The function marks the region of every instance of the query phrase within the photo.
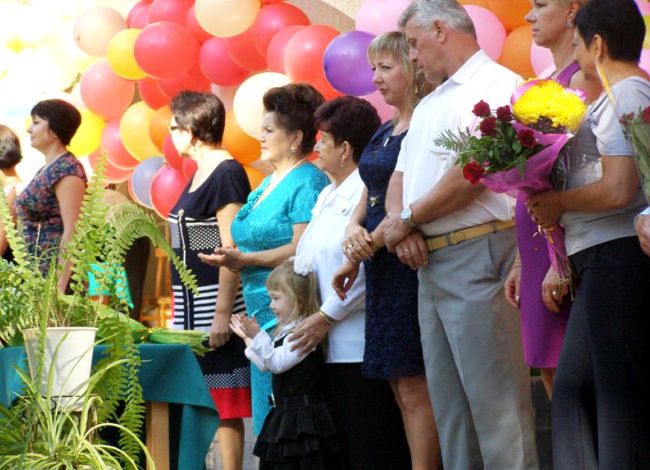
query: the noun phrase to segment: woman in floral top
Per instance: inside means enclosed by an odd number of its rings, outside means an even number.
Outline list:
[[[45,164],[21,193],[16,197],[16,213],[23,226],[23,233],[30,251],[40,258],[41,270],[46,273],[54,256],[58,257],[60,247],[71,239],[75,223],[78,219],[86,184],[86,177],[82,164],[66,149],[81,123],[81,115],[74,106],[63,100],[53,99],[38,102],[31,111],[32,123],[28,129],[32,146],[45,155]],[[64,291],[70,276],[70,266],[66,265],[58,280],[58,288]]]

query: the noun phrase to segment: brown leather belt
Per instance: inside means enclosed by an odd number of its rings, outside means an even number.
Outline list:
[[[443,248],[456,245],[464,241],[470,240],[484,235],[496,232],[513,227],[515,224],[514,220],[506,221],[494,221],[441,235],[425,239],[430,252]]]

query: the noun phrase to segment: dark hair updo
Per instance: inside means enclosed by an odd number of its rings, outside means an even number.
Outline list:
[[[267,91],[263,98],[263,104],[266,112],[274,112],[276,124],[286,132],[294,132],[301,131],[303,136],[300,148],[301,154],[306,155],[312,151],[315,145],[317,130],[314,115],[317,108],[325,101],[323,95],[309,84],[289,84],[284,86],[273,88]]]
[[[224,105],[218,97],[213,94],[209,93],[189,91],[181,91],[171,102],[171,107],[174,117],[179,128],[190,131],[194,137],[205,143],[213,145],[219,145],[222,143],[225,126],[225,117],[226,113]]]
[[[0,170],[4,170],[12,168],[18,164],[22,159],[21,147],[17,135],[8,127],[0,124]]]
[[[56,135],[63,145],[68,146],[81,123],[81,115],[77,108],[66,101],[59,99],[49,99],[38,102],[32,109],[30,113],[32,117],[38,117],[48,122],[49,129]]]

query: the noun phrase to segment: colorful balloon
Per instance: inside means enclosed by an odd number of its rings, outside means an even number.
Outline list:
[[[165,164],[162,157],[152,157],[139,163],[132,173],[130,180],[130,187],[135,201],[147,208],[153,209],[151,202],[150,192],[152,180],[156,174]]]
[[[495,14],[483,7],[472,5],[466,5],[465,8],[472,20],[475,27],[479,45],[487,54],[492,60],[497,60],[501,55],[506,37],[506,31],[499,19]]]
[[[531,28],[529,25],[519,27],[509,33],[504,44],[503,52],[498,62],[525,78],[531,78],[535,76],[530,59],[530,49],[533,42]]]
[[[375,108],[381,119],[383,123],[384,122],[394,118],[396,114],[397,109],[393,106],[387,104],[384,99],[382,94],[376,90],[375,91],[367,95],[360,97],[371,103]]]
[[[197,20],[202,28],[213,36],[222,37],[232,37],[242,33],[252,25],[260,8],[259,0],[196,0],[195,5],[195,12]]]
[[[120,119],[118,118],[107,122],[102,134],[101,141],[101,150],[106,152],[108,161],[114,167],[125,170],[131,170],[137,166],[140,162],[130,155],[124,146],[119,131]]]
[[[149,24],[149,12],[151,5],[149,4],[145,4],[132,15],[131,22],[127,24],[129,28],[143,29],[145,27]]]
[[[239,35],[229,38],[227,44],[228,52],[232,60],[240,66],[250,71],[260,71],[266,69],[266,59],[258,50],[255,46],[253,33],[251,28]]]
[[[399,19],[404,11],[412,1],[410,0],[391,0],[385,2],[381,8],[381,13],[377,25],[377,29],[381,32],[396,31],[400,29],[398,25]]]
[[[276,33],[271,40],[267,48],[266,57],[267,66],[270,71],[281,73],[286,73],[284,65],[284,55],[287,43],[296,32],[304,28],[304,26],[289,26]]]
[[[199,45],[196,39],[186,26],[170,21],[161,21],[147,26],[143,29],[136,40],[134,48],[134,56],[139,67],[150,76],[160,79],[171,78],[181,75],[189,71],[196,62],[198,57]]]
[[[300,82],[313,83],[326,81],[323,68],[323,53],[331,41],[339,34],[337,30],[329,26],[323,25],[309,25],[294,34],[288,42],[285,49],[284,60],[284,65],[288,76],[292,82]]]
[[[345,94],[356,96],[369,94],[376,89],[373,80],[373,72],[368,62],[367,55],[368,46],[375,36],[363,31],[353,31],[336,37],[326,48],[323,61],[325,74],[330,84],[336,89]]]
[[[244,132],[254,138],[259,139],[263,112],[263,104],[262,99],[264,94],[271,88],[285,85],[290,82],[289,78],[285,75],[273,72],[264,72],[250,77],[243,82],[236,91],[233,103],[233,111],[238,124]]]
[[[81,109],[81,124],[71,141],[69,146],[71,153],[77,156],[88,155],[95,151],[100,145],[103,130],[106,124],[99,116],[86,109]]]
[[[183,163],[186,158],[181,157],[176,150],[172,140],[171,135],[167,135],[164,140],[163,147],[163,151],[165,163],[169,166],[179,171],[183,172]]]
[[[148,10],[150,6],[149,2],[139,1],[132,6],[127,15],[126,19],[126,23],[128,28],[136,28],[138,27],[133,25],[134,17],[144,8],[147,12],[148,17]]]
[[[359,8],[355,17],[355,29],[359,31],[364,31],[376,35],[384,32],[379,28],[379,23],[381,19],[382,11],[383,7],[388,3],[396,0],[365,0]]]
[[[249,71],[242,67],[232,60],[228,51],[228,39],[213,37],[202,43],[199,54],[199,65],[203,73],[211,82],[220,86],[228,87],[240,84],[248,75]]]
[[[161,21],[171,21],[185,25],[188,11],[195,1],[192,0],[154,0],[151,5],[149,12],[149,23],[153,23]]]
[[[202,44],[209,39],[213,37],[201,27],[196,18],[194,5],[188,10],[185,23],[192,33],[196,37],[200,44]]]
[[[169,106],[165,105],[155,111],[149,123],[149,134],[153,143],[162,154],[163,150],[163,146],[165,139],[169,133],[169,125],[172,114],[171,108]]]
[[[146,77],[146,73],[139,67],[135,59],[134,52],[135,42],[140,32],[140,29],[130,28],[121,31],[114,35],[109,43],[107,51],[107,58],[112,69],[118,76],[130,80],[137,80]]]
[[[170,211],[176,203],[187,184],[187,180],[181,172],[167,166],[163,166],[153,177],[150,188],[150,196],[152,205],[157,214],[165,220],[168,216]]]
[[[205,78],[197,80],[187,74],[166,79],[158,80],[159,89],[171,100],[172,99],[183,90],[202,92],[210,91],[210,82]]]
[[[262,56],[266,56],[266,52],[270,42],[275,34],[279,31],[289,26],[296,25],[300,25],[305,26],[310,24],[309,19],[305,13],[297,7],[293,5],[284,3],[266,5],[262,7],[256,17],[251,30],[255,46],[258,51]]]
[[[153,109],[157,109],[166,104],[171,100],[163,93],[155,79],[147,77],[138,81],[138,91],[140,96],[147,106]]]
[[[226,112],[226,122],[222,145],[238,161],[243,165],[249,164],[259,158],[261,150],[259,141],[244,132],[238,124],[232,111]]]
[[[81,96],[85,105],[89,110],[98,115],[105,120],[109,120],[119,116],[127,109],[133,100],[135,89],[133,82],[127,80],[117,75],[111,68],[109,63],[105,58],[89,66],[89,68],[82,74],[79,86]]]
[[[193,159],[189,158],[183,158],[182,163],[183,168],[182,173],[187,181],[191,180],[198,168],[197,163]]]
[[[111,38],[118,32],[126,28],[126,22],[119,12],[111,8],[98,6],[80,15],[76,21],[74,27],[74,39],[79,48],[90,55],[100,57],[105,55]]]
[[[133,157],[141,161],[160,153],[152,141],[149,132],[149,124],[153,116],[155,111],[141,101],[130,106],[123,115],[120,121],[120,134],[124,146]]]
[[[252,189],[256,189],[261,183],[267,175],[258,169],[251,166],[246,165],[244,168],[250,183]]]
[[[537,45],[533,40],[531,44],[530,55],[531,64],[533,69],[536,76],[542,76],[542,72],[549,67],[554,67],[554,62],[552,54],[549,49]]]
[[[111,164],[109,160],[106,163],[106,169],[104,175],[104,180],[105,184],[115,184],[123,182],[128,180],[132,173],[132,170],[126,170],[118,168]],[[91,167],[95,170],[100,157],[100,153],[96,151],[89,155],[88,160]]]

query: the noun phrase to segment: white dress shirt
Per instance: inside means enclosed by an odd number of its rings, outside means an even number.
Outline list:
[[[403,172],[403,203],[406,208],[434,187],[447,171],[454,165],[457,158],[456,154],[434,144],[434,140],[447,130],[455,131],[468,128],[473,129],[478,122],[472,111],[475,104],[482,100],[488,103],[492,109],[510,104],[511,95],[521,81],[520,76],[491,60],[481,49],[473,55],[459,70],[427,96],[418,104],[411,119],[409,132],[403,140],[395,171]],[[486,190],[477,199],[467,206],[427,224],[421,224],[418,228],[427,236],[434,236],[496,220],[511,220],[514,214],[514,200],[508,196]]]
[[[301,355],[298,350],[291,351],[292,331],[297,322],[294,321],[284,326],[276,335],[275,339],[272,339],[266,331],[260,331],[255,337],[252,342],[245,350],[245,356],[262,371],[269,371],[274,374],[280,374],[292,368],[305,358],[306,354]],[[278,347],[274,347],[274,342],[285,336],[286,337],[282,345]]]
[[[345,300],[339,299],[331,286],[333,275],[345,261],[341,248],[345,233],[345,229],[356,206],[359,202],[362,195],[364,186],[357,169],[338,186],[334,183],[324,188],[320,194],[312,212],[312,218],[300,240],[296,252],[296,258],[300,259],[302,264],[307,262],[317,274],[322,305],[321,310],[337,322],[328,333],[328,348],[326,362],[341,363],[351,363],[362,362],[365,343],[365,275],[361,264],[359,275],[348,292]]]

